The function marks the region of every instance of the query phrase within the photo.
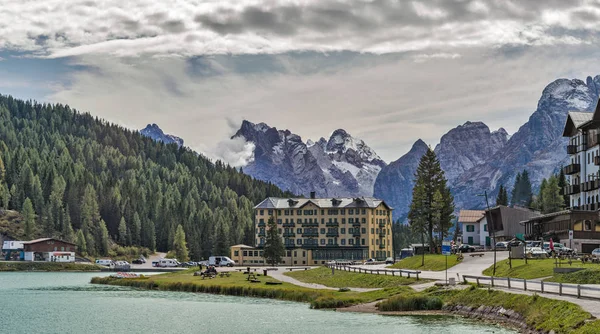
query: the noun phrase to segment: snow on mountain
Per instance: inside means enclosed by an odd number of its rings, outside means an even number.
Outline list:
[[[180,147],[184,145],[184,140],[179,137],[169,134],[165,134],[162,130],[158,125],[153,123],[154,124],[148,124],[144,129],[140,130],[140,134],[146,137],[152,138],[153,140],[169,144],[175,143]]]
[[[263,123],[255,124],[244,120],[240,129],[234,137],[242,137],[256,146],[254,161],[243,169],[246,173],[260,179],[272,182],[284,189],[307,195],[313,190],[320,196],[372,196],[375,179],[380,170],[385,164],[375,152],[361,140],[353,137],[344,130],[335,130],[328,140],[322,138],[315,142],[309,139],[305,144],[300,137],[286,130],[278,130]],[[289,143],[294,143],[296,149],[289,151]],[[310,176],[303,175],[306,169],[310,170]]]

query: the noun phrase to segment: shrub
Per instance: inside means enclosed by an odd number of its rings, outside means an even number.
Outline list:
[[[406,296],[400,296],[391,298],[378,304],[379,310],[382,311],[407,311],[430,310],[439,310],[442,308],[443,304],[442,300],[438,297],[433,296],[411,295]]]

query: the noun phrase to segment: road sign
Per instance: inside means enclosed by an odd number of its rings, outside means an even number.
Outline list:
[[[568,233],[569,231],[569,240],[573,240],[573,230],[569,230]]]
[[[451,254],[451,242],[443,241],[442,248],[442,254],[446,256],[452,255]]]

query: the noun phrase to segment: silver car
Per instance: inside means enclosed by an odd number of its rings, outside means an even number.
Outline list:
[[[593,250],[591,254],[592,258],[596,259],[600,259],[600,248],[597,248]]]

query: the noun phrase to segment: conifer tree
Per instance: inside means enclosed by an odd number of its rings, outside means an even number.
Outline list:
[[[102,219],[99,223],[98,230],[99,238],[98,247],[98,251],[101,255],[106,256],[107,256],[110,248],[109,247],[109,234],[105,223]]]
[[[544,194],[545,190],[548,185],[548,180],[544,178],[541,183],[540,186],[539,192],[537,198],[535,202],[536,202],[534,207],[542,212],[546,212],[544,205],[545,205],[544,200]]]
[[[563,189],[568,185],[566,179],[566,177],[562,168],[561,166],[560,171],[558,178],[558,186],[563,197],[563,207],[566,208],[570,207],[570,196],[568,195],[563,195]]]
[[[502,185],[501,184],[499,190],[496,202],[497,207],[499,205],[508,206],[508,198],[507,189]]]
[[[415,232],[420,233],[425,229],[430,245],[430,252],[437,252],[436,242],[434,236],[434,231],[438,231],[442,239],[447,233],[447,231],[451,224],[454,208],[453,199],[448,188],[446,186],[446,181],[438,159],[430,147],[420,160],[415,177],[415,185],[413,189],[413,197],[408,217],[410,222],[411,226]],[[436,199],[436,192],[439,193]],[[426,238],[423,235],[422,240]]]
[[[124,217],[121,217],[121,218],[118,229],[118,239],[119,243],[123,244],[127,244],[127,227],[126,222]]]
[[[75,234],[71,223],[70,216],[68,213],[68,205],[67,208],[63,210],[63,212],[62,216],[64,217],[62,221],[62,239],[68,242],[74,242],[75,240]]]
[[[285,254],[285,249],[281,238],[278,232],[277,224],[273,218],[274,217],[270,217],[267,224],[266,231],[266,235],[264,249],[264,257],[265,261],[273,266],[280,262],[282,258]]]
[[[560,188],[558,185],[558,178],[554,175],[549,178],[545,187],[540,193],[543,197],[543,213],[552,213],[560,211],[564,208],[564,200],[560,192]]]
[[[31,200],[28,198],[26,198],[23,207],[22,212],[24,219],[24,224],[25,236],[29,241],[32,237],[35,224],[35,214]]]
[[[186,241],[186,236],[182,226],[178,224],[175,234],[173,245],[173,249],[175,253],[177,260],[181,262],[185,262],[189,260],[189,256]]]
[[[80,254],[85,255],[87,254],[87,248],[86,239],[84,235],[82,230],[81,229],[77,231],[76,237],[76,241],[77,249]]]

